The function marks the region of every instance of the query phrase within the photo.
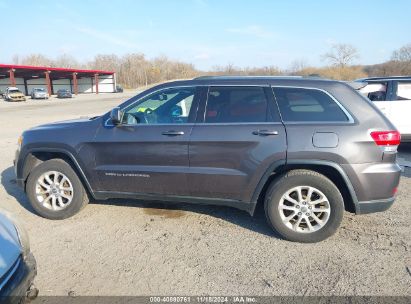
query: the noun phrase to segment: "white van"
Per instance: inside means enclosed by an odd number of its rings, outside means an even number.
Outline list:
[[[411,76],[399,76],[395,77],[380,77],[368,78],[357,80],[368,84],[358,90],[363,94],[369,98],[389,119],[394,124],[401,134],[401,141],[404,142],[406,141],[411,142]]]

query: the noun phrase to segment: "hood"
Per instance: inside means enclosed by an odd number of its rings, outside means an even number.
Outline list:
[[[19,257],[22,251],[18,236],[17,231],[14,225],[4,214],[0,212],[0,279],[6,273]]]
[[[61,128],[78,127],[79,125],[88,123],[98,117],[80,117],[80,118],[68,120],[54,122],[38,126],[31,129],[29,130],[36,130],[47,129],[54,128],[52,129]]]
[[[21,93],[10,93],[9,96],[12,97],[22,97],[25,95]]]

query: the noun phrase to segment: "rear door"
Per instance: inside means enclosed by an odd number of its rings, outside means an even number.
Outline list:
[[[189,148],[190,169],[188,179],[189,188],[192,196],[209,198],[230,199],[248,202],[252,201],[254,191],[265,172],[274,164],[286,162],[286,135],[284,127],[280,120],[277,108],[274,101],[272,92],[269,87],[257,86],[213,86],[206,89],[205,97],[201,104],[198,120],[192,131]]]

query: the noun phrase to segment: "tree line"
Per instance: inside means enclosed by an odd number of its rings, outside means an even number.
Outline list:
[[[280,69],[273,65],[262,67],[250,67],[240,68],[231,63],[224,66],[216,66],[208,71],[197,70],[193,64],[170,59],[165,56],[148,59],[143,53],[132,53],[121,56],[113,54],[98,54],[89,62],[83,64],[71,55],[65,54],[53,59],[41,54],[32,54],[22,57],[17,55],[13,56],[13,63],[25,65],[57,67],[91,69],[115,71],[117,76],[117,82],[127,88],[135,88],[174,79],[185,79],[203,75],[258,75],[267,76],[290,75],[300,75],[304,76],[313,75],[332,79],[345,80],[351,80],[364,77],[375,76],[411,75],[411,43],[393,51],[390,60],[383,63],[371,65],[354,65],[355,60],[359,58],[359,52],[354,46],[347,44],[334,44],[329,51],[322,55],[322,60],[328,63],[326,67],[315,67],[308,65],[305,60],[294,60],[287,69]]]

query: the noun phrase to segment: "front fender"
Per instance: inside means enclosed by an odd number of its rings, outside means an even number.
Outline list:
[[[92,185],[94,184],[91,176],[83,169],[85,165],[79,157],[75,150],[69,146],[64,145],[62,144],[51,147],[46,147],[40,144],[36,145],[28,145],[21,150],[18,160],[15,165],[16,167],[16,177],[18,181],[25,183],[30,173],[35,166],[46,160],[63,156],[67,159],[71,161],[71,163],[74,167],[73,169],[78,173],[80,178],[91,194],[94,193]]]

